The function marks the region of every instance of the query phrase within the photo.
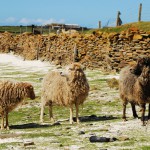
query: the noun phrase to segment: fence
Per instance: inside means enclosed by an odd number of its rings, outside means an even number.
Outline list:
[[[131,22],[146,21],[150,21],[150,14],[149,5],[146,5],[146,3],[142,4],[138,4],[140,5],[136,7],[133,7],[129,5],[128,9],[125,8],[121,10],[118,10],[118,12],[116,12],[116,16],[114,18],[110,18],[106,19],[107,20],[103,22],[103,26],[105,27],[116,26],[117,22],[117,18],[120,17],[120,18],[122,22],[122,24],[133,23]],[[120,14],[118,17],[118,13],[120,13]]]

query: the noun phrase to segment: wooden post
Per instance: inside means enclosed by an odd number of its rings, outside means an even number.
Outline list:
[[[49,25],[49,35],[51,31],[50,26]]]
[[[142,8],[142,4],[140,3],[139,9],[138,22],[142,21],[141,20],[141,14]]]
[[[120,16],[119,18],[120,14],[120,11],[118,11],[117,15],[116,26],[119,26],[119,20]]]
[[[100,30],[101,28],[101,22],[100,20],[98,24],[99,28]]]
[[[34,33],[34,27],[36,26],[33,25],[31,26],[32,30],[33,35]]]
[[[22,32],[22,25],[20,25],[20,35]]]
[[[43,34],[43,26],[41,26],[41,34]]]
[[[76,44],[74,46],[73,58],[73,62],[78,62],[78,50]]]
[[[82,26],[82,32],[83,34],[84,29]]]

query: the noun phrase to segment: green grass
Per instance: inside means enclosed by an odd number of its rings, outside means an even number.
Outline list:
[[[108,32],[108,33],[115,32],[119,33],[123,31],[129,29],[127,28],[135,27],[139,29],[140,30],[146,31],[150,31],[150,22],[146,22],[140,21],[142,22],[137,22],[133,23],[125,24],[121,26],[117,27],[107,27],[100,29],[94,29],[86,30],[82,32],[83,31],[79,31],[83,34],[90,34],[94,32],[92,31]],[[21,31],[21,33],[26,32],[32,32],[31,30],[31,26],[26,28],[27,27],[23,26],[20,29],[20,26],[0,26],[0,32],[2,32],[6,31],[11,32],[15,34],[19,34]],[[49,33],[49,29],[44,29],[43,27],[43,34],[47,34]],[[41,28],[39,27],[35,28],[39,31],[41,31]],[[51,31],[52,33],[56,33],[56,31],[52,30]]]
[[[95,29],[87,31],[87,33],[92,33],[93,31],[97,31],[111,33],[113,32],[120,33],[120,32],[128,30],[130,28],[134,27],[139,29],[140,30],[147,31],[145,32],[149,31],[150,33],[150,22],[137,22],[133,23],[125,24],[124,25],[117,27],[108,27],[100,29],[97,29],[93,30]]]
[[[121,147],[121,144],[124,149],[126,149],[133,146],[145,150],[149,147],[144,145],[144,143],[148,143],[150,139],[147,134],[141,131],[140,132],[141,128],[137,130],[131,129],[126,131],[118,130],[119,135],[121,134],[122,136],[127,135],[130,139],[126,141],[120,141],[105,143],[90,143],[89,137],[94,134],[98,136],[104,136],[110,133],[110,128],[118,123],[122,122],[121,118],[122,116],[122,105],[121,101],[118,97],[112,98],[111,97],[109,101],[106,96],[113,94],[118,94],[118,90],[110,89],[107,84],[105,77],[108,74],[97,71],[88,71],[87,76],[89,79],[90,88],[90,92],[89,96],[82,106],[80,106],[79,111],[79,115],[80,119],[82,119],[80,124],[75,123],[72,125],[69,124],[69,108],[65,107],[58,106],[54,106],[53,109],[54,118],[56,121],[60,121],[60,125],[54,125],[49,119],[48,107],[45,107],[44,116],[44,124],[40,124],[39,120],[40,116],[40,93],[38,93],[38,97],[34,100],[25,100],[21,106],[9,113],[9,122],[11,130],[0,131],[0,136],[6,135],[11,137],[14,135],[13,139],[20,139],[21,143],[14,141],[0,145],[0,149],[5,149],[14,148],[23,149],[21,148],[29,149],[29,147],[23,147],[24,144],[23,141],[33,141],[35,145],[32,145],[37,149],[43,149],[48,147],[50,149],[59,149],[61,150],[69,148],[74,145],[79,146],[79,149],[88,150],[94,149],[96,150],[104,148],[112,149],[110,148],[115,147]],[[31,73],[16,70],[13,68],[14,71],[11,76],[15,77],[18,73],[19,75],[23,74],[24,76],[17,80],[24,81],[28,81],[32,82],[35,86],[35,90],[39,92],[41,88],[41,83],[37,78],[43,77],[42,73],[35,72]],[[3,71],[3,76],[11,75],[11,73]],[[87,118],[92,116],[96,116],[97,120],[87,119]],[[133,119],[131,114],[126,117],[129,117],[129,121]],[[86,134],[79,134],[79,131],[84,131]],[[131,109],[131,105],[127,105],[127,109]],[[143,145],[138,145],[138,143],[143,143]],[[8,67],[7,71],[10,71]],[[104,96],[100,95],[104,93]],[[74,111],[74,117],[75,115],[75,109]]]
[[[150,146],[143,146],[139,149],[144,150],[150,150]]]

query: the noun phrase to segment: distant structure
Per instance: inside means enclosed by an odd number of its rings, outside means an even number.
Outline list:
[[[47,27],[50,29],[54,30],[63,29],[67,30],[72,29],[78,30],[78,31],[83,29],[87,29],[87,27],[82,27],[77,24],[68,24],[54,23],[50,23],[52,24],[48,24],[44,26]]]

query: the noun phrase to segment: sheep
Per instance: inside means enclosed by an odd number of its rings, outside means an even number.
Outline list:
[[[138,76],[134,75],[136,74],[131,73],[131,69],[135,67],[132,66],[127,66],[121,70],[119,80],[119,88],[120,96],[123,100],[123,117],[122,117],[126,122],[125,110],[126,112],[126,107],[127,103],[130,102],[132,110],[133,116],[135,118],[139,117],[138,116],[136,112],[135,106],[135,102],[129,99],[129,100],[128,102],[128,99],[124,98],[129,91],[131,91],[133,87],[133,85],[135,82]],[[132,86],[129,85],[131,84]]]
[[[67,30],[63,29],[61,30],[63,34],[70,34],[70,35],[78,33],[78,31],[73,29],[70,29],[66,31]]]
[[[53,121],[55,120],[53,118],[52,107],[54,104],[62,106],[69,107],[70,109],[70,124],[74,123],[73,122],[73,105],[75,105],[76,111],[76,120],[78,124],[79,122],[78,113],[79,109],[79,105],[83,104],[87,97],[89,92],[89,85],[86,76],[83,71],[80,64],[78,63],[74,63],[70,65],[69,66],[66,74],[61,73],[52,71],[53,72],[50,72],[44,77],[42,85],[41,98],[41,110],[40,121],[42,124],[43,120],[44,106],[48,105],[49,107],[49,112],[50,120]]]
[[[134,117],[138,117],[137,116],[135,108],[135,105],[139,105],[142,109],[141,108],[142,112],[141,119],[143,121],[143,125],[145,124],[144,120],[145,112],[145,107],[146,103],[150,103],[150,91],[149,93],[150,85],[150,67],[148,66],[144,66],[140,75],[138,76],[135,75],[130,72],[129,70],[132,69],[130,66],[128,66],[121,70],[120,74],[119,85],[120,96],[123,101],[123,119],[126,120],[126,106],[128,102],[130,102],[132,107],[133,115]],[[148,118],[150,118],[150,112],[149,110]],[[150,109],[150,106],[149,107]]]
[[[0,105],[1,123],[1,130],[5,128],[9,129],[8,117],[8,113],[15,109],[23,100],[23,99],[28,98],[35,99],[35,95],[33,86],[29,83],[24,82],[20,82],[8,80],[0,80]],[[6,122],[6,123],[5,127],[4,126],[4,117]]]
[[[121,79],[119,80],[123,80],[125,82],[130,82],[130,80],[134,82],[141,73],[144,66],[149,66],[150,68],[150,57],[146,56],[148,57],[143,57],[138,59],[136,65],[135,63],[132,67],[131,65],[126,67],[121,71],[122,73],[121,72],[120,77]],[[134,118],[138,118],[138,116],[136,112],[135,105],[133,102],[130,102],[131,104],[133,115]],[[149,105],[149,115],[150,113],[150,103]],[[126,121],[126,117],[122,117],[125,119]]]

